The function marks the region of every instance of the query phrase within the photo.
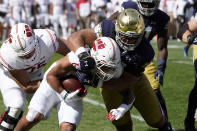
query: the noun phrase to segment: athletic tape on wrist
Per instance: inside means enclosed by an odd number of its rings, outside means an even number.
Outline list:
[[[75,53],[77,56],[81,53],[86,51],[87,50],[83,47],[79,47],[75,52]]]
[[[64,89],[60,94],[60,95],[63,99],[64,100],[68,95],[68,94]]]

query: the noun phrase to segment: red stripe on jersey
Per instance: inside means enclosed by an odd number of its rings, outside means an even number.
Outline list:
[[[2,61],[8,68],[12,69],[14,68],[10,66],[3,58],[0,52],[0,58]]]
[[[52,35],[48,29],[46,29],[46,30],[50,37],[54,48],[55,53],[56,52],[56,48],[55,41]]]

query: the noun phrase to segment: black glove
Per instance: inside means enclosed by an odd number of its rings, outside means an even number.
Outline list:
[[[158,63],[158,67],[156,72],[155,73],[154,78],[156,79],[157,76],[158,78],[158,82],[161,83],[159,84],[163,86],[163,78],[165,70],[166,64],[167,63],[163,60],[159,60]]]
[[[138,66],[143,65],[143,58],[137,54],[138,53],[125,51],[121,53],[121,58],[122,62],[125,62],[123,63],[130,65],[128,64],[132,64]]]
[[[91,57],[89,53],[85,51],[86,52],[83,52],[78,55],[80,63],[81,70],[86,72],[90,70],[95,68],[96,64],[95,65],[95,61],[93,57]]]
[[[193,44],[197,45],[197,34],[193,35],[189,35],[187,36],[187,40],[189,45]]]
[[[90,86],[96,88],[98,84],[99,80],[99,77],[97,75],[90,72],[91,73],[80,72],[82,71],[76,71],[76,75],[81,84],[85,86]]]

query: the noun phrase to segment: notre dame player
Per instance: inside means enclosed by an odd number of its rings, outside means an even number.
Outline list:
[[[168,35],[167,37],[168,28],[168,24],[170,19],[168,15],[164,12],[158,9],[159,4],[161,0],[137,0],[137,3],[132,1],[123,2],[122,4],[122,8],[124,9],[131,8],[139,10],[139,11],[142,15],[144,19],[145,25],[145,36],[149,42],[153,39],[153,37],[157,35],[157,36],[158,56],[157,54],[158,65],[157,70],[153,62],[147,65],[144,72],[147,77],[148,78],[153,89],[160,103],[162,111],[163,111],[166,117],[167,118],[168,118],[166,105],[164,99],[160,90],[160,85],[163,86],[163,79],[166,66],[166,64],[168,53],[167,45],[168,41]],[[115,12],[109,19],[113,20],[117,18],[119,12]]]
[[[94,63],[93,60],[88,53],[84,48],[85,45],[91,45],[97,37],[105,36],[110,37],[116,41],[119,45],[121,52],[121,57],[122,61],[125,66],[123,75],[120,77],[124,81],[118,80],[109,80],[112,82],[117,83],[119,90],[121,89],[121,85],[127,82],[121,83],[126,80],[129,84],[128,88],[129,88],[134,92],[135,98],[134,106],[135,106],[149,125],[156,128],[159,128],[160,131],[166,131],[171,130],[165,117],[161,113],[157,99],[152,89],[148,80],[144,74],[143,74],[145,66],[150,62],[151,62],[154,56],[154,50],[144,36],[144,28],[145,30],[144,21],[142,16],[137,10],[131,9],[124,9],[119,15],[116,21],[108,20],[103,21],[93,29],[84,29],[74,33],[68,38],[69,43],[67,47],[71,50],[74,50],[76,55],[78,55],[82,69],[87,71],[94,67]],[[101,93],[103,97],[108,112],[110,112],[117,108],[121,104],[122,98],[121,93],[116,91],[112,91],[107,89],[103,87],[101,89]],[[125,115],[121,118],[113,121],[112,122],[116,127],[118,131],[123,131],[132,130],[132,123],[130,113],[128,110]]]
[[[195,126],[195,118],[194,120],[195,111],[197,108],[197,101],[196,103],[197,95],[197,34],[196,36],[197,30],[197,14],[196,12],[195,18],[190,20],[181,27],[177,34],[177,36],[182,42],[186,43],[187,46],[189,46],[193,45],[193,60],[195,75],[195,81],[194,86],[189,95],[188,104],[187,115],[184,121],[185,129],[185,131],[196,131]]]

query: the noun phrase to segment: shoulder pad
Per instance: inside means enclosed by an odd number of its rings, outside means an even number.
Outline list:
[[[48,50],[52,53],[56,52],[57,51],[59,47],[59,43],[57,39],[56,33],[53,31],[49,29],[39,29],[35,30],[36,37],[37,36],[40,38],[37,38],[42,40],[38,42],[44,42],[44,43],[48,48]]]
[[[20,58],[17,58],[14,52],[11,48],[10,49],[8,44],[10,43],[6,43],[5,45],[5,43],[1,46],[0,53],[0,61],[3,65],[3,66],[9,70],[20,69],[23,67],[23,63],[18,59]]]

